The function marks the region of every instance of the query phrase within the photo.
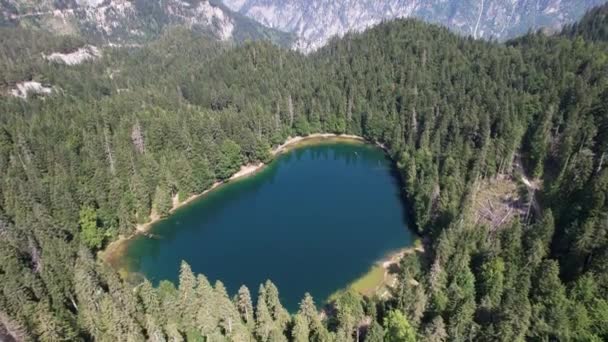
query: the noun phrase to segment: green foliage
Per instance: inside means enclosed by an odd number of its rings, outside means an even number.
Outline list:
[[[239,288],[236,300],[236,305],[242,319],[251,331],[255,325],[253,305],[252,302],[251,295],[248,288],[244,285]]]
[[[403,313],[397,310],[394,310],[389,312],[384,322],[385,334],[384,340],[390,342],[416,342],[416,333],[413,327],[409,323],[403,314]]]
[[[154,200],[156,212],[159,216],[163,217],[168,215],[172,207],[172,200],[170,194],[166,188],[159,185],[156,189],[154,197]]]
[[[274,328],[274,324],[267,302],[267,296],[266,289],[264,285],[260,285],[259,294],[257,302],[256,311],[256,320],[257,320],[255,329],[258,340],[265,342],[270,340],[270,334]]]
[[[100,248],[102,246],[104,239],[104,233],[99,229],[98,224],[97,211],[93,208],[89,206],[83,206],[80,211],[80,216],[79,223],[81,230],[81,236],[83,241],[89,248],[96,249]]]
[[[492,307],[499,305],[504,288],[504,278],[505,266],[503,260],[498,257],[486,262],[482,265],[481,274],[479,281],[480,287],[480,294],[485,299],[482,299],[486,304]]]
[[[220,155],[217,164],[216,168],[215,173],[220,179],[227,179],[239,170],[242,161],[241,150],[240,146],[230,139],[226,139],[221,145],[220,150]]]
[[[255,155],[255,159],[260,161],[261,162],[266,164],[270,162],[273,159],[270,146],[267,141],[263,140],[257,142],[256,146]]]
[[[568,25],[563,29],[563,33],[573,37],[580,36],[587,40],[601,41],[608,42],[608,4],[591,9],[587,14],[586,13],[580,21],[572,25]]]
[[[369,329],[366,335],[365,340],[367,342],[383,342],[384,340],[384,332],[383,328],[379,323],[374,320],[369,328]]]
[[[550,339],[567,339],[571,336],[568,327],[568,315],[567,311],[570,304],[566,296],[565,289],[559,278],[559,268],[556,262],[552,261],[545,261],[539,267],[532,293],[532,326],[530,327],[529,336],[535,339],[543,340]]]
[[[309,341],[309,337],[310,333],[309,328],[309,323],[306,317],[300,314],[296,314],[293,319],[294,321],[294,325],[291,336],[292,337],[292,341],[297,342],[305,342]]]
[[[444,322],[441,316],[437,316],[425,327],[424,332],[424,336],[423,340],[430,342],[441,342],[446,341],[448,337],[445,326]]]
[[[336,318],[339,323],[338,326],[338,333],[341,333],[349,339],[353,336],[358,336],[360,333],[358,324],[364,318],[364,313],[362,305],[363,301],[359,294],[352,291],[345,291],[339,295],[335,302],[336,312]]]

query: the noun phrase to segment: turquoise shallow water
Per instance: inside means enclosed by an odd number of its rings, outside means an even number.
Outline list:
[[[254,176],[232,182],[181,208],[168,218],[155,224],[151,230],[155,238],[139,236],[130,241],[120,262],[131,272],[140,272],[156,284],[163,279],[177,281],[180,261],[187,260],[195,273],[204,273],[211,281],[222,280],[231,294],[235,294],[241,284],[247,285],[255,297],[260,283],[269,278],[278,286],[283,304],[291,311],[295,311],[305,292],[310,292],[318,303],[322,303],[330,294],[344,287],[367,271],[376,261],[392,251],[413,244],[413,236],[408,227],[408,220],[400,192],[400,187],[390,161],[380,149],[369,145],[346,142],[326,142],[294,149],[278,157],[270,165]]]

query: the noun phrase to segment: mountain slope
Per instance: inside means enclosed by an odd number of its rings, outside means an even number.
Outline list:
[[[223,0],[228,7],[250,17],[267,26],[296,34],[299,38],[293,47],[306,52],[314,50],[325,44],[334,35],[342,36],[349,31],[359,31],[385,20],[407,17],[415,17],[428,22],[441,24],[459,33],[479,38],[504,40],[523,34],[529,30],[544,27],[558,30],[563,24],[573,22],[582,16],[587,9],[605,2],[605,0],[482,0],[478,1],[464,0],[389,0],[383,1],[361,0],[341,0],[335,1],[313,0],[309,1],[289,0]]]
[[[564,29],[564,33],[573,36],[579,35],[588,40],[603,41],[608,41],[608,3],[603,6],[595,8],[590,11],[578,22],[568,26]]]
[[[206,0],[166,0],[156,1],[134,0],[66,0],[60,1],[0,0],[0,24],[27,27],[39,28],[53,33],[81,35],[90,39],[117,44],[125,44],[142,43],[158,36],[165,27],[172,25],[184,25],[196,31],[204,32],[222,41],[236,41],[266,39],[279,43],[287,44],[290,40],[289,35],[264,27],[250,19],[232,11],[220,4],[212,3]]]

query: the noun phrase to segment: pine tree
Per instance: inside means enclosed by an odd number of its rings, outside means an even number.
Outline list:
[[[268,279],[265,284],[266,300],[265,298],[269,310],[275,323],[280,330],[284,331],[291,318],[289,314],[286,309],[284,309],[280,302],[278,288]]]
[[[392,342],[416,342],[416,335],[415,331],[401,312],[397,310],[394,310],[389,312],[384,322],[385,334],[385,341]]]
[[[216,310],[218,311],[219,321],[219,325],[223,330],[224,334],[228,337],[232,338],[236,338],[236,336],[242,336],[243,332],[246,331],[242,325],[240,316],[238,311],[228,296],[226,288],[221,281],[216,281],[214,289]]]
[[[296,314],[294,317],[294,325],[292,331],[291,337],[294,342],[305,342],[309,341],[310,330],[309,329],[309,323],[306,317],[301,314]]]
[[[384,340],[384,330],[383,328],[377,321],[373,320],[368,329],[367,333],[365,337],[365,342],[383,342]]]
[[[96,210],[90,206],[86,206],[81,208],[80,213],[80,218],[79,222],[81,229],[83,242],[91,249],[97,249],[101,247],[103,243],[104,239],[104,234],[99,230],[97,220],[98,222],[97,214]]]
[[[170,194],[165,186],[159,185],[156,189],[154,197],[154,208],[156,209],[156,213],[161,217],[164,217],[168,215],[172,207],[172,200]]]
[[[219,314],[215,307],[215,296],[213,288],[205,276],[201,275],[198,275],[197,280],[197,286],[195,290],[197,300],[199,303],[196,315],[196,329],[207,339],[219,330]]]
[[[567,311],[570,305],[565,293],[565,289],[559,278],[559,265],[554,261],[547,260],[542,262],[536,276],[536,281],[531,296],[532,309],[531,324],[530,330],[528,334],[530,338],[546,339],[568,339],[570,333],[568,329],[568,316]]]
[[[266,289],[264,285],[260,285],[259,292],[256,309],[256,334],[260,341],[264,342],[269,340],[270,333],[273,328],[274,323],[266,301],[267,296]]]
[[[242,160],[241,153],[241,147],[231,140],[227,139],[221,145],[220,157],[217,164],[215,173],[219,178],[223,180],[227,179],[235,173],[237,172],[241,165]]]
[[[300,304],[300,308],[298,314],[305,318],[309,324],[310,336],[310,341],[327,341],[329,338],[329,334],[327,330],[321,321],[312,297],[309,293],[306,293],[303,299]]]
[[[255,324],[253,306],[250,293],[248,288],[243,285],[239,289],[236,299],[236,305],[241,317],[251,331],[253,331]]]
[[[349,341],[354,335],[358,341],[360,334],[359,327],[359,323],[363,319],[364,315],[362,304],[363,300],[358,294],[352,291],[347,291],[339,295],[339,296],[336,300],[335,305],[337,312],[337,319],[339,323],[339,333],[342,333]]]
[[[424,336],[423,340],[430,342],[442,342],[447,341],[448,336],[446,330],[444,322],[441,316],[437,316],[428,324],[424,330]]]
[[[179,294],[179,304],[182,324],[190,329],[195,321],[198,308],[196,297],[195,287],[197,286],[197,281],[189,265],[183,260],[180,267],[179,282],[179,286],[178,290]]]
[[[36,332],[41,341],[72,341],[77,337],[76,333],[67,321],[62,320],[52,315],[52,313],[48,308],[46,303],[39,303],[36,307]]]

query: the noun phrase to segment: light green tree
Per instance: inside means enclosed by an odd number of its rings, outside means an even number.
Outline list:
[[[279,298],[279,292],[276,286],[268,279],[265,284],[266,294],[266,302],[269,310],[275,323],[282,332],[286,327],[290,320],[290,316],[288,312],[282,305]]]
[[[79,222],[81,229],[81,235],[82,239],[86,246],[92,249],[97,249],[101,247],[103,243],[104,239],[104,235],[102,231],[98,228],[98,222],[97,213],[95,209],[89,206],[83,206],[80,211],[80,217]]]
[[[395,310],[391,310],[385,318],[384,324],[385,330],[385,341],[390,342],[416,342],[416,333],[414,329],[407,320],[401,311]]]
[[[301,314],[296,314],[294,317],[294,326],[292,330],[292,340],[295,342],[305,342],[309,341],[309,336],[310,332],[309,327],[309,323],[306,317]]]
[[[252,301],[250,292],[248,288],[244,285],[239,288],[238,293],[236,299],[236,305],[241,317],[252,332],[255,326],[254,313]]]
[[[162,217],[164,217],[168,215],[172,207],[172,200],[168,190],[166,186],[160,185],[156,187],[154,198],[154,206],[156,210],[156,213]]]
[[[257,302],[256,311],[256,328],[255,330],[259,340],[264,342],[269,341],[270,333],[273,328],[274,323],[266,301],[267,294],[264,285],[260,285],[259,293]]]
[[[240,146],[230,139],[225,139],[220,148],[220,156],[216,168],[216,175],[221,179],[227,179],[239,170],[242,162],[241,150]]]

